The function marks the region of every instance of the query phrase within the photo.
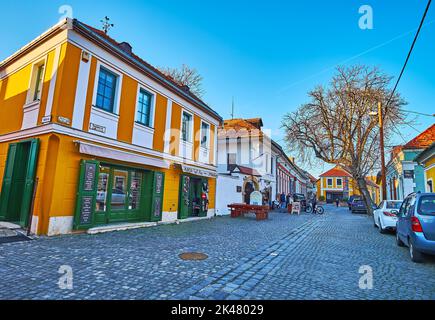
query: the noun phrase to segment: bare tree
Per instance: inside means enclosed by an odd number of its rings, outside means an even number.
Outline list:
[[[388,88],[392,78],[380,72],[378,68],[372,68],[365,66],[353,66],[351,67],[338,67],[335,75],[327,88],[320,85],[308,94],[311,101],[301,106],[297,111],[289,113],[285,116],[282,123],[286,133],[286,142],[291,150],[297,152],[302,159],[307,159],[314,156],[327,163],[345,166],[355,180],[370,213],[373,213],[372,207],[373,201],[367,187],[366,177],[380,166],[379,132],[378,117],[370,116],[371,112],[377,111],[377,105],[381,101],[384,121],[385,141],[389,140],[396,125],[405,123],[406,118],[401,109],[406,103],[397,93],[393,96],[388,106],[386,105],[392,93]]]
[[[171,77],[175,81],[179,84],[183,86],[187,86],[191,92],[199,97],[203,96],[205,92],[202,87],[203,77],[199,74],[197,70],[188,66],[183,64],[180,69],[174,68],[160,68],[159,70],[167,76]]]

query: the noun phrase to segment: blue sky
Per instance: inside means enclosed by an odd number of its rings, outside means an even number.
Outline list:
[[[280,123],[282,116],[307,101],[307,92],[318,84],[326,84],[331,77],[337,64],[348,64],[361,63],[378,66],[392,76],[398,76],[425,7],[427,1],[417,0],[387,0],[379,1],[357,0],[313,1],[232,1],[155,0],[141,1],[34,1],[22,0],[18,5],[13,2],[0,0],[2,11],[7,12],[0,20],[0,59],[5,58],[57,22],[61,16],[58,12],[59,7],[66,4],[72,7],[74,17],[99,28],[99,21],[107,14],[116,26],[109,34],[119,41],[127,41],[131,43],[135,52],[153,65],[176,67],[184,63],[197,68],[204,78],[205,101],[225,118],[230,118],[232,96],[235,96],[235,117],[262,117],[266,127],[272,129],[276,140],[281,141]],[[435,113],[435,6],[430,11],[411,60],[398,90],[409,103],[407,109],[428,113]],[[358,27],[359,7],[366,4],[371,5],[374,13],[374,30],[362,30]],[[434,122],[434,118],[418,117],[416,127],[421,132]],[[406,127],[402,131],[405,139],[409,139],[418,134],[416,130]],[[313,174],[319,174],[322,168],[312,168]],[[399,144],[404,142],[400,136],[392,143]]]

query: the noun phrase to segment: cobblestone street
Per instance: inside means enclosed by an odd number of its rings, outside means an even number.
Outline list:
[[[76,235],[0,245],[0,299],[220,299],[435,299],[435,258],[430,258],[423,264],[412,264],[406,249],[396,247],[394,234],[381,235],[367,216],[350,214],[346,208],[337,209],[327,205],[325,216],[302,215],[292,216],[279,212],[272,213],[268,221],[258,222],[252,217],[236,219],[220,217],[211,220],[97,235]],[[359,267],[367,265],[373,268],[374,286],[372,290],[361,290],[358,285],[360,277]],[[71,266],[73,271],[73,290],[61,290],[58,285],[60,275],[57,270],[64,265]],[[184,252],[199,252],[207,254],[209,258],[203,261],[183,261],[177,256]]]

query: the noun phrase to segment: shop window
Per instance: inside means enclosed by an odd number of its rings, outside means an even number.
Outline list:
[[[209,147],[209,143],[210,127],[208,123],[202,122],[201,127],[201,147],[208,149]]]
[[[98,185],[96,203],[96,211],[99,212],[106,212],[107,208],[108,185],[109,182],[110,168],[106,167],[101,167],[98,179]]]
[[[109,112],[114,113],[115,97],[118,77],[113,73],[106,69],[101,66],[99,74],[99,78],[97,92],[96,107]]]
[[[125,209],[127,193],[128,171],[120,170],[114,170],[113,179],[113,184],[111,202],[111,208],[114,210],[121,210]]]
[[[140,207],[140,203],[142,184],[143,178],[143,174],[140,172],[133,171],[132,173],[131,171],[130,193],[129,202],[129,210],[133,210],[141,208]]]
[[[192,133],[191,135],[192,127],[192,115],[188,113],[183,111],[182,120],[182,140],[185,142],[192,142]]]
[[[139,95],[137,111],[137,119],[136,121],[140,124],[150,127],[151,125],[151,112],[152,98],[153,98],[152,94],[141,88],[139,92]]]

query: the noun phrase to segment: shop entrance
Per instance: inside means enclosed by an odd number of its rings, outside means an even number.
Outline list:
[[[106,225],[111,223],[130,222],[143,222],[147,221],[152,222],[161,221],[162,217],[162,209],[164,185],[164,173],[155,171],[120,166],[102,163],[98,161],[89,160],[83,161],[81,163],[80,177],[74,225],[74,229],[88,229],[94,226]]]
[[[326,202],[330,204],[336,202],[337,198],[339,201],[343,201],[344,193],[342,192],[326,192]]]
[[[191,217],[206,217],[208,210],[208,194],[209,190],[208,183],[208,179],[196,177],[192,177],[186,175],[181,177],[180,196],[180,201],[178,219],[185,219]]]
[[[29,214],[35,183],[35,179],[37,164],[37,160],[39,148],[39,139],[33,139],[31,140],[10,144],[7,157],[0,199],[0,220],[11,222],[18,224],[22,227],[28,227]]]

